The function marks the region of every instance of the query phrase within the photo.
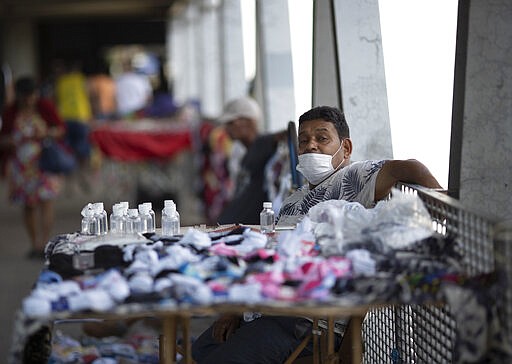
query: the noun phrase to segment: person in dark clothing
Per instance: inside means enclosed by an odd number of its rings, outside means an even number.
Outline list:
[[[231,101],[226,104],[223,115],[219,119],[224,125],[231,139],[238,141],[246,148],[246,152],[241,161],[240,168],[236,178],[235,191],[233,196],[221,213],[218,219],[219,224],[241,223],[254,225],[259,224],[259,215],[264,201],[269,201],[268,191],[265,187],[265,165],[276,152],[278,141],[285,136],[285,131],[272,134],[260,134],[260,125],[262,121],[261,109],[254,99],[247,97],[242,97]]]

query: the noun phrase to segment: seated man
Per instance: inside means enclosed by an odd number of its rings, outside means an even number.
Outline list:
[[[343,113],[336,108],[321,106],[309,110],[299,118],[298,146],[299,162],[297,168],[304,176],[308,182],[284,201],[277,222],[295,223],[308,212],[310,208],[320,202],[332,199],[342,199],[353,202],[358,202],[368,208],[373,207],[377,201],[387,197],[394,185],[399,181],[417,184],[432,188],[441,188],[437,181],[423,164],[415,160],[374,160],[351,163],[352,142],[350,138],[349,129]],[[283,363],[296,348],[304,336],[305,319],[296,317],[247,315],[241,316],[222,316],[196,340],[193,346],[193,357],[199,364],[210,363],[247,363],[251,362],[266,363]]]

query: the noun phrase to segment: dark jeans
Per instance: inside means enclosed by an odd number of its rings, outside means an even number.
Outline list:
[[[88,125],[78,121],[67,120],[66,123],[67,128],[66,135],[66,141],[73,151],[76,156],[79,160],[84,160],[90,157],[91,151],[91,144],[89,140],[90,128]]]
[[[268,364],[272,363],[279,364],[284,362],[311,330],[311,323],[305,318],[277,316],[264,316],[249,322],[242,322],[240,327],[223,343],[216,342],[212,336],[212,327],[208,327],[194,343],[192,347],[192,354],[195,361],[199,364],[238,363],[263,363]],[[312,346],[307,346],[300,355],[311,355]]]

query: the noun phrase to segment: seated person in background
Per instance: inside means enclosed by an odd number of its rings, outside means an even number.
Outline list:
[[[284,201],[279,214],[279,221],[296,222],[308,212],[311,207],[320,202],[332,199],[342,199],[353,202],[358,202],[368,208],[373,207],[377,201],[388,196],[393,186],[399,181],[417,184],[432,188],[441,188],[437,181],[423,164],[415,160],[383,160],[350,162],[352,147],[348,126],[343,113],[337,108],[323,106],[310,109],[299,118],[298,146],[299,162],[297,168],[304,176],[308,182]],[[304,318],[263,315],[246,313],[243,317],[235,315],[223,315],[193,343],[193,356],[198,364],[213,363],[247,363],[251,362],[266,363],[283,363],[296,348],[311,328],[310,322]],[[311,347],[306,347],[302,354],[309,354]],[[307,330],[303,330],[305,324],[310,326]],[[337,346],[342,341],[338,335]]]
[[[241,161],[240,168],[236,178],[234,195],[222,211],[218,219],[219,224],[239,223],[248,224],[259,224],[259,215],[264,201],[268,201],[268,193],[265,188],[265,165],[275,153],[279,139],[286,136],[285,132],[261,135],[259,130],[262,122],[262,113],[260,107],[254,99],[247,97],[243,97],[227,102],[223,115],[219,119],[225,126],[227,132],[232,140],[241,142],[247,150]]]

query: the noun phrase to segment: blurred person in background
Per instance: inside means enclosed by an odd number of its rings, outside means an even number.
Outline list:
[[[249,97],[242,97],[228,102],[224,108],[224,112],[219,121],[224,124],[226,130],[231,139],[239,142],[245,147],[246,151],[241,160],[235,180],[235,193],[223,210],[218,219],[219,224],[241,223],[246,224],[260,224],[259,216],[263,203],[269,200],[268,190],[265,186],[265,167],[267,163],[276,152],[278,141],[286,136],[286,132],[280,132],[273,134],[261,134],[260,129],[262,122],[262,113],[260,107],[256,101]]]
[[[116,87],[116,96],[118,117],[128,119],[132,119],[137,118],[150,103],[152,99],[153,90],[149,78],[141,72],[137,72],[132,65],[132,60],[128,60],[123,63],[123,72],[115,79]]]
[[[114,80],[109,73],[108,66],[104,60],[99,58],[92,65],[87,79],[88,91],[93,117],[97,121],[106,121],[115,119],[117,110],[116,101],[116,85]]]
[[[60,115],[64,120],[66,124],[66,141],[72,149],[79,163],[79,168],[70,176],[74,183],[87,191],[89,190],[89,185],[87,177],[88,166],[92,148],[89,138],[90,132],[90,125],[92,117],[92,111],[88,91],[86,77],[82,70],[79,62],[72,62],[66,66],[65,72],[57,77],[55,87],[55,95],[58,111]]]
[[[151,101],[146,107],[143,112],[144,116],[158,118],[169,118],[175,115],[180,109],[174,100],[167,79],[164,69],[164,62],[161,57],[158,61],[158,77],[155,83],[153,94]]]
[[[65,134],[65,124],[58,114],[54,104],[50,101],[39,97],[37,86],[33,78],[29,77],[20,77],[15,84],[15,100],[5,108],[2,114],[3,123],[0,132],[0,149],[2,157],[2,171],[7,179],[9,200],[13,203],[23,205],[23,220],[29,236],[32,250],[28,254],[28,258],[42,258],[44,249],[51,235],[54,221],[54,201],[60,190],[62,182],[59,176],[43,173],[39,168],[39,160],[42,148],[42,142],[45,137],[62,138]]]

